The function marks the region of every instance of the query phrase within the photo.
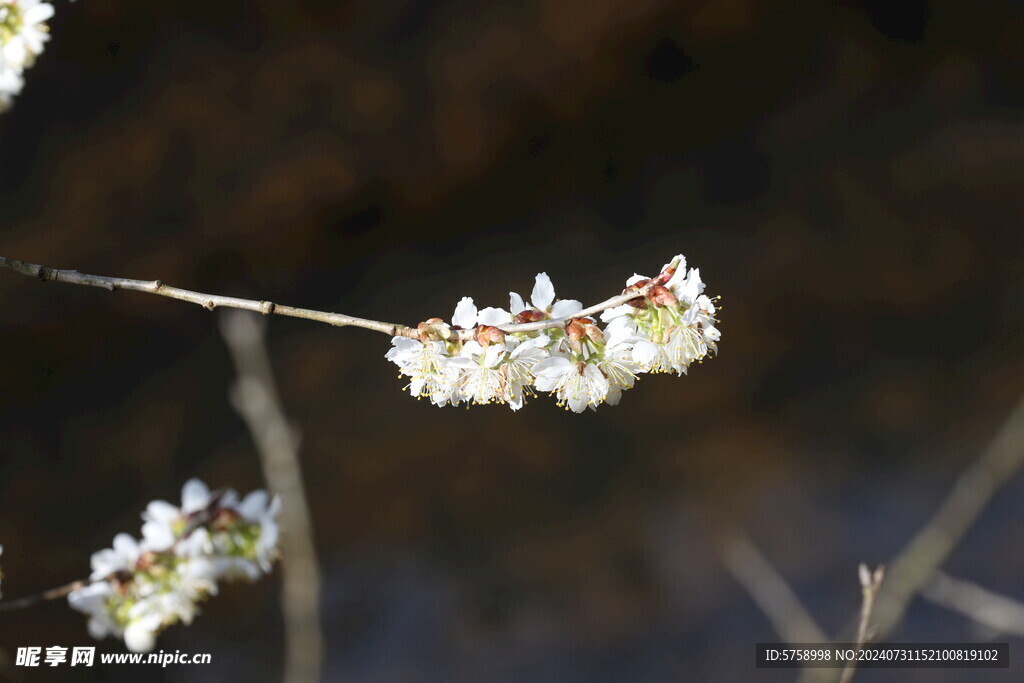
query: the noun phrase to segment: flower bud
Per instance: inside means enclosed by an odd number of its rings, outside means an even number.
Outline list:
[[[678,305],[678,301],[671,291],[661,285],[654,285],[648,292],[648,297],[656,306],[663,307],[673,307]]]
[[[419,340],[424,343],[431,341],[447,341],[451,333],[451,328],[440,318],[435,317],[418,324],[417,329],[419,336]]]
[[[233,509],[229,508],[219,508],[215,516],[210,525],[212,529],[220,531],[229,529],[235,525],[241,518],[240,513]]]
[[[667,283],[675,274],[677,269],[675,267],[669,266],[658,276],[651,281],[655,285],[663,285]]]
[[[586,331],[583,324],[578,319],[574,319],[568,323],[565,328],[566,334],[570,341],[577,342],[584,338],[586,335]]]
[[[503,344],[505,340],[505,333],[497,327],[485,325],[481,325],[477,328],[476,341],[485,347],[492,343],[499,344]]]
[[[516,324],[521,324],[541,321],[547,319],[547,314],[541,311],[534,309],[527,309],[515,315],[514,320]]]

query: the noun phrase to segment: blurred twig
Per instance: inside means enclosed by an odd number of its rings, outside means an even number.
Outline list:
[[[954,578],[937,571],[921,590],[921,595],[926,599],[936,604],[964,615],[978,624],[998,633],[1024,636],[1024,603],[1009,597],[992,592],[974,583]]]
[[[16,599],[0,601],[0,611],[10,611],[30,607],[43,602],[60,599],[65,597],[72,592],[91,583],[87,580],[78,580],[37,594]]]
[[[868,641],[874,637],[871,627],[871,620],[875,602],[884,578],[884,567],[879,567],[872,571],[868,569],[866,565],[862,563],[859,567],[858,575],[862,589],[862,602],[856,638],[856,651],[861,650]],[[851,683],[856,669],[858,659],[852,658],[844,668],[838,683]]]
[[[1024,398],[1021,399],[985,451],[958,479],[949,495],[931,519],[911,540],[900,554],[891,562],[886,583],[879,595],[875,609],[878,637],[883,638],[900,622],[912,598],[928,581],[945,561],[997,491],[1024,463]]]
[[[719,553],[725,568],[746,591],[772,624],[773,628],[786,643],[826,643],[828,639],[784,579],[771,565],[746,535],[738,530],[730,530],[719,534],[718,545]]]
[[[263,339],[262,321],[254,316],[232,312],[223,316],[221,330],[237,369],[238,379],[231,392],[232,403],[245,421],[254,439],[269,488],[282,497],[281,521],[283,554],[282,561],[283,580],[282,602],[285,624],[286,656],[284,682],[289,683],[314,683],[319,681],[323,655],[323,640],[319,610],[321,581],[314,548],[310,518],[298,455],[299,438],[283,413]]]

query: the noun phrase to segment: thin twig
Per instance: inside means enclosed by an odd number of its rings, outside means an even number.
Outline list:
[[[341,327],[350,326],[383,333],[390,336],[419,337],[417,328],[398,324],[360,318],[343,314],[288,306],[271,302],[209,294],[170,286],[159,280],[141,280],[85,274],[75,270],[57,269],[0,256],[0,266],[44,281],[53,281],[100,288],[110,291],[121,289],[153,294],[199,305],[211,311],[217,308],[230,308],[246,310],[268,315],[272,314],[310,320]],[[496,327],[507,333],[529,332],[565,326],[572,318],[589,316],[644,296],[649,286],[619,295],[584,309],[572,316],[519,324],[505,324]],[[473,330],[452,330],[449,341],[472,339]]]
[[[1017,600],[988,590],[974,583],[951,577],[942,572],[936,572],[920,591],[924,598],[947,609],[962,614],[977,623],[999,634],[1008,634],[1020,637],[1024,635],[1024,603]]]
[[[828,640],[824,633],[783,578],[771,565],[746,535],[736,529],[720,535],[719,551],[724,567],[746,591],[768,619],[779,636],[787,643],[820,643]]]
[[[90,584],[90,581],[84,580],[78,580],[59,587],[47,590],[35,595],[27,596],[11,600],[0,601],[0,611],[11,611],[26,608],[48,601],[60,599],[65,597],[72,592]]]
[[[874,635],[871,626],[872,615],[876,599],[885,575],[884,567],[879,567],[872,571],[863,562],[859,567],[858,575],[862,589],[862,601],[856,639],[856,651],[860,651]],[[839,683],[851,683],[858,663],[855,657],[848,662],[839,679]]]
[[[237,370],[238,380],[231,392],[232,403],[247,424],[259,452],[262,468],[270,490],[282,497],[281,523],[282,535],[282,608],[285,624],[285,683],[316,683],[320,678],[323,655],[323,638],[319,611],[321,579],[316,557],[309,511],[298,453],[299,438],[284,414],[263,340],[263,331],[258,318],[233,311],[223,317],[221,329]]]

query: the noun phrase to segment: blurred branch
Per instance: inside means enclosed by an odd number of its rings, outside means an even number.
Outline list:
[[[912,598],[929,580],[948,557],[997,491],[1018,471],[1024,462],[1024,398],[1022,398],[982,455],[960,475],[949,495],[931,519],[911,540],[900,554],[891,562],[887,581],[879,596],[875,609],[878,636],[883,639],[901,620]]]
[[[209,294],[170,286],[159,280],[149,281],[85,274],[75,270],[57,269],[0,256],[0,266],[40,280],[103,288],[109,291],[121,289],[147,293],[196,304],[212,311],[217,308],[230,308],[246,310],[268,315],[272,314],[316,321],[340,327],[351,326],[384,333],[390,336],[420,338],[417,328],[397,324],[359,318],[342,314],[294,307],[263,301]],[[651,285],[647,285],[633,291],[612,297],[568,317],[518,324],[501,325],[496,327],[507,333],[525,332],[562,327],[573,318],[586,317],[644,296]],[[474,330],[452,330],[449,341],[473,339]]]
[[[862,602],[856,640],[856,650],[860,651],[869,640],[874,636],[870,625],[875,602],[884,578],[884,567],[879,567],[872,571],[868,569],[866,565],[861,563],[858,574],[862,589]],[[848,662],[839,679],[839,683],[851,683],[856,669],[857,661],[855,657]]]
[[[1001,634],[1024,636],[1024,603],[988,590],[974,583],[954,578],[937,571],[921,590],[921,595],[926,599],[949,610],[960,613],[978,624]]]
[[[0,601],[0,612],[5,611],[11,611],[34,606],[43,602],[64,598],[72,592],[90,584],[90,581],[84,580],[79,580],[43,592],[35,595],[9,600]]]
[[[286,657],[284,682],[289,683],[314,683],[319,681],[323,657],[323,639],[319,611],[321,581],[313,541],[310,517],[298,454],[299,439],[283,412],[263,339],[263,329],[258,318],[241,313],[230,313],[223,316],[221,330],[236,367],[238,379],[230,394],[233,405],[246,422],[257,448],[268,487],[282,498],[281,522],[282,534],[282,607],[285,623]]]
[[[787,643],[819,643],[829,641],[824,633],[804,607],[781,575],[776,571],[748,537],[740,531],[734,530],[720,534],[718,545],[719,553],[725,568],[746,591],[768,619],[779,636]]]

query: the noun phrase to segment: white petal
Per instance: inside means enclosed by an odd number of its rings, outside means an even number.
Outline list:
[[[633,359],[643,367],[649,367],[652,362],[658,357],[659,352],[657,346],[652,342],[645,340],[636,343],[633,348]]]
[[[211,496],[210,491],[206,484],[196,478],[187,481],[184,485],[182,491],[182,510],[186,515],[205,508],[209,505]]]
[[[181,509],[165,501],[157,500],[149,503],[145,511],[142,515],[143,520],[169,524],[179,519]]]
[[[269,497],[267,491],[260,489],[252,492],[248,494],[238,507],[238,511],[247,521],[254,522],[259,520],[265,512]]]
[[[557,377],[572,369],[572,362],[566,358],[562,357],[552,357],[538,363],[534,368],[534,375],[539,378],[544,377]]]
[[[174,532],[171,527],[159,522],[150,521],[142,524],[142,542],[146,549],[159,551],[169,549],[174,543]]]
[[[125,558],[129,561],[134,561],[139,556],[139,549],[138,544],[134,538],[127,534],[123,533],[118,533],[113,540],[113,548],[121,557]]]
[[[686,277],[686,259],[682,254],[678,254],[667,264],[663,267],[662,272],[671,267],[676,267],[675,272],[667,282],[665,286],[671,290]]]
[[[536,277],[534,287],[531,296],[532,305],[539,310],[546,311],[554,300],[555,292],[549,276],[545,273],[539,273]]]
[[[510,312],[499,308],[489,307],[480,311],[478,315],[478,324],[496,326],[508,324],[512,322],[513,317]]]
[[[597,366],[589,364],[584,367],[584,375],[588,382],[592,390],[593,397],[599,397],[602,399],[607,393],[609,386],[608,380]]]
[[[45,21],[52,17],[54,13],[54,9],[52,5],[45,3],[41,3],[33,7],[26,8],[22,18],[25,25],[34,25]]]
[[[569,397],[566,402],[569,408],[576,413],[581,413],[588,405],[587,397],[580,395]]]
[[[155,629],[159,627],[160,619],[154,615],[145,617],[131,622],[126,628],[124,634],[124,638],[125,644],[130,651],[135,652],[149,652],[154,648],[156,636]]]
[[[510,292],[510,311],[513,316],[521,312],[527,308],[521,296],[515,292]]]
[[[601,320],[607,323],[613,320],[621,317],[630,315],[635,309],[627,304],[625,304],[602,311],[600,316]]]
[[[452,324],[468,330],[476,327],[477,309],[471,297],[463,297],[458,304],[452,317]]]
[[[492,368],[502,359],[505,354],[505,350],[503,346],[498,344],[492,344],[487,347],[480,362],[485,367]]]
[[[583,305],[579,301],[573,300],[559,300],[552,305],[551,310],[551,316],[554,318],[570,317],[578,313],[583,309]]]

